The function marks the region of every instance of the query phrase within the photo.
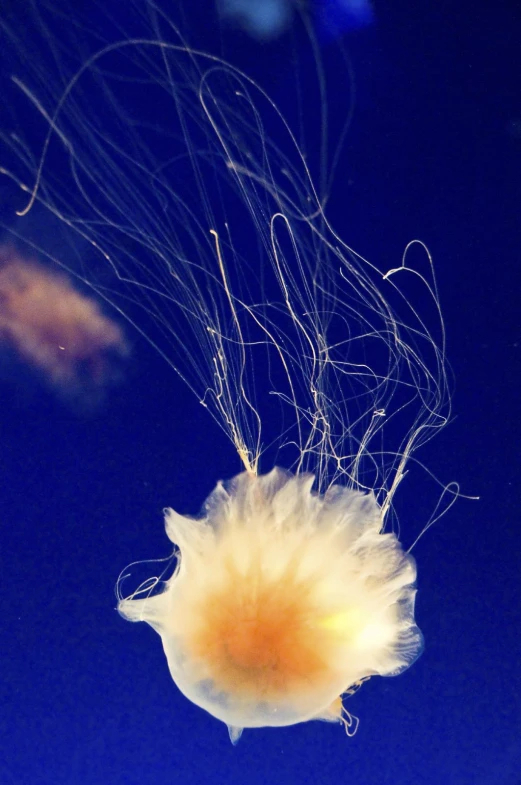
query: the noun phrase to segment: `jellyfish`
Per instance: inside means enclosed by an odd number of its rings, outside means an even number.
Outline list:
[[[339,159],[335,143],[306,146],[288,100],[282,110],[266,88],[220,56],[193,48],[158,4],[149,4],[141,35],[123,35],[121,26],[101,45],[109,27],[85,25],[81,60],[64,85],[64,65],[43,93],[18,76],[14,81],[43,127],[43,143],[12,135],[3,139],[0,171],[26,195],[15,231],[37,209],[78,236],[88,252],[81,276],[146,338],[224,432],[237,456],[237,476],[221,482],[216,452],[207,445],[216,486],[197,517],[166,511],[166,532],[173,546],[174,571],[129,588],[132,569],[123,571],[117,586],[118,610],[127,620],[148,622],[161,637],[172,679],[189,699],[226,724],[234,742],[245,728],[291,725],[316,719],[342,723],[350,734],[357,726],[344,701],[369,677],[401,674],[420,654],[423,640],[414,618],[416,567],[411,548],[402,544],[395,498],[410,467],[423,467],[415,452],[444,426],[450,415],[444,330],[432,260],[422,242],[412,241],[398,261],[375,264],[353,250],[331,224],[326,211],[331,172]],[[458,494],[446,485],[430,519],[418,526],[418,537]],[[63,20],[46,18],[45,31],[61,37]],[[316,71],[323,112],[328,96],[323,70]],[[320,110],[314,119],[317,133],[329,133]],[[48,247],[46,259],[64,265]]]
[[[65,397],[92,403],[115,377],[114,361],[128,355],[128,347],[122,328],[115,322],[104,315],[96,301],[80,293],[63,273],[47,269],[33,259],[26,257],[13,246],[0,246],[0,347],[16,353],[20,360],[39,372],[47,385]]]

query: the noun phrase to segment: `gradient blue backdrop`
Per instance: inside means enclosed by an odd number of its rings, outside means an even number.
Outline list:
[[[0,609],[0,785],[145,785],[162,782],[184,785],[318,785],[518,785],[521,781],[521,683],[520,500],[521,276],[521,12],[515,2],[374,2],[375,25],[344,34],[353,61],[358,97],[355,118],[340,161],[329,210],[334,227],[359,252],[383,267],[399,263],[405,243],[417,236],[426,242],[434,256],[448,336],[448,354],[455,375],[454,422],[420,454],[444,480],[457,479],[465,493],[482,497],[477,501],[460,501],[421,541],[415,550],[419,570],[418,621],[427,641],[424,656],[399,679],[372,679],[348,705],[362,719],[357,737],[347,740],[341,729],[322,723],[245,732],[237,748],[231,747],[225,727],[182,698],[170,679],[158,636],[147,626],[126,624],[115,611],[114,584],[120,569],[132,560],[168,554],[161,510],[166,505],[194,514],[217,480],[238,472],[239,463],[217,428],[159,357],[136,337],[133,372],[93,417],[79,417],[37,390],[21,397],[9,384],[0,385]],[[284,103],[285,40],[263,45],[230,30],[222,39],[245,69],[278,68],[274,97]],[[209,0],[194,0],[193,37],[211,47],[216,28]],[[404,482],[401,526],[407,536],[426,512],[420,495]],[[11,5],[9,19],[24,28],[23,5]],[[129,13],[125,4],[110,0],[116,16]],[[2,80],[12,64],[4,57]]]

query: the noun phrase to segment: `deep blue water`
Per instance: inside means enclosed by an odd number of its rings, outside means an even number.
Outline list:
[[[161,510],[165,505],[194,515],[216,482],[241,470],[232,448],[171,371],[143,340],[134,336],[133,368],[100,408],[88,415],[73,411],[31,382],[25,388],[4,381],[0,388],[0,506],[2,590],[0,744],[0,784],[31,783],[99,784],[175,782],[190,784],[318,783],[516,785],[521,782],[521,597],[519,573],[520,535],[521,234],[519,230],[521,209],[521,14],[514,3],[375,3],[373,25],[344,33],[343,44],[352,61],[357,97],[354,116],[337,168],[328,211],[333,224],[354,249],[383,266],[398,265],[407,241],[420,237],[433,253],[447,333],[448,355],[454,378],[453,421],[419,456],[445,481],[456,479],[464,492],[480,501],[460,500],[414,548],[418,566],[417,620],[425,636],[425,653],[411,669],[395,679],[371,679],[348,704],[361,721],[357,736],[348,740],[340,728],[317,722],[288,728],[246,731],[237,747],[231,746],[224,726],[187,701],[171,683],[158,636],[147,626],[126,624],[115,611],[114,585],[120,570],[133,560],[168,555]],[[220,49],[258,79],[264,76],[278,103],[284,103],[291,64],[287,38],[261,45],[239,31],[224,31],[220,40],[208,0],[198,0],[197,12],[185,11],[187,34],[203,48]],[[415,510],[424,508],[412,478],[405,481],[400,506],[404,536],[414,530]],[[329,40],[320,42],[331,93],[342,93]],[[5,9],[5,19],[23,41],[27,22],[23,6]],[[2,60],[2,80],[24,71],[11,44]],[[108,2],[115,24],[133,29],[132,7]],[[0,190],[3,223],[10,224],[11,190]],[[24,119],[17,102],[17,113],[6,112],[3,131],[12,130],[13,116]],[[68,55],[66,42],[57,52],[66,72]]]

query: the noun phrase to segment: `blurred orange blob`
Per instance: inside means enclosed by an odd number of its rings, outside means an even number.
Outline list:
[[[43,375],[45,381],[56,390],[68,397],[80,398],[89,403],[98,398],[104,387],[116,381],[116,362],[129,354],[127,342],[120,326],[105,316],[96,301],[78,292],[64,274],[52,272],[34,260],[25,258],[12,246],[0,246],[0,347],[15,352],[18,357]]]

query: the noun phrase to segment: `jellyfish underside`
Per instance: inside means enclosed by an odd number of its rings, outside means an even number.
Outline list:
[[[415,560],[404,553],[395,535],[381,533],[381,512],[373,495],[333,485],[323,496],[312,491],[313,476],[295,475],[277,468],[265,475],[240,474],[227,484],[219,484],[205,504],[202,517],[194,520],[166,510],[167,537],[179,548],[178,566],[161,593],[147,597],[132,596],[119,602],[119,612],[130,621],[147,621],[161,636],[172,679],[187,698],[227,724],[233,741],[237,741],[243,728],[290,725],[312,719],[342,721],[343,713],[341,695],[354,685],[375,674],[393,676],[409,666],[421,651],[422,637],[414,622]]]

